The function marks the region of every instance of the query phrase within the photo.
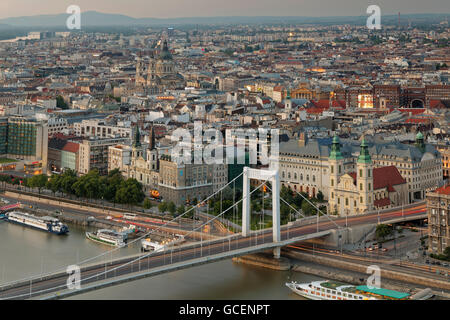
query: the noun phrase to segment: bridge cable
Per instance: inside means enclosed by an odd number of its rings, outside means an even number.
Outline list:
[[[91,280],[89,279],[97,278],[105,274],[105,277],[109,273],[115,271],[124,267],[128,265],[132,265],[136,262],[140,261],[142,259],[150,257],[161,252],[149,252],[151,253],[141,256],[140,256],[133,260],[116,267],[107,271],[96,274],[84,279],[79,281],[80,285],[82,281]],[[216,220],[223,215],[233,207],[239,205],[239,203],[243,202],[244,198],[241,199],[231,207],[227,209],[217,216],[206,222],[195,230],[201,229],[210,222],[212,222]],[[47,292],[58,288],[62,288],[67,287],[67,284],[62,285],[34,292],[34,294]],[[10,300],[28,296],[32,297],[31,296],[33,293],[30,292],[30,294],[23,294],[11,297],[7,297],[6,299],[0,299],[1,300]],[[248,194],[248,198],[249,197],[258,189],[256,189]],[[260,187],[268,181],[268,179],[259,186]],[[192,231],[186,235],[189,235],[195,231]],[[172,250],[173,253],[173,244],[171,244]],[[201,241],[201,245],[204,243]],[[164,249],[164,254],[166,251]],[[251,240],[251,235],[250,238]]]
[[[135,239],[126,245],[130,245],[139,241],[151,235],[166,226],[174,222],[178,219],[180,219],[195,208],[199,208],[200,204],[197,205],[188,210],[181,215],[165,223],[165,224],[154,229],[140,237]],[[46,276],[49,276],[56,273],[61,272],[66,272],[68,266],[56,270],[52,272],[50,272],[45,275],[37,275],[22,279],[13,281],[6,283],[2,283],[0,290],[1,292],[3,287],[27,281],[34,279],[37,280]],[[104,252],[98,255],[84,260],[78,263],[78,265],[82,265],[88,262],[93,261],[102,257],[108,254],[111,254],[121,249],[119,247]],[[222,188],[218,191],[207,198],[202,202],[209,201],[213,197],[219,193],[219,191],[225,188],[242,176],[244,175],[242,173],[228,183]]]

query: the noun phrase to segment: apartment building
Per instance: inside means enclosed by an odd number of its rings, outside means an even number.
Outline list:
[[[95,168],[99,170],[100,174],[105,175],[108,173],[108,151],[110,146],[114,146],[120,144],[124,144],[129,143],[129,138],[108,138],[104,139],[98,138],[91,138],[89,139],[85,139],[80,143],[79,152],[78,169],[80,175],[86,174]]]
[[[75,134],[79,136],[88,137],[109,138],[122,137],[131,139],[132,135],[132,128],[125,127],[114,125],[109,125],[103,120],[94,119],[90,120],[84,120],[80,122],[74,123]]]
[[[442,254],[445,249],[450,245],[450,184],[430,192],[429,191],[426,196],[427,202],[428,226],[429,242],[429,252],[437,254]]]
[[[172,160],[170,156],[163,155],[160,160],[159,183],[159,191],[164,200],[168,202],[172,201],[178,205],[183,205],[195,199],[199,201],[204,199],[213,193],[213,166],[205,164],[179,164]]]

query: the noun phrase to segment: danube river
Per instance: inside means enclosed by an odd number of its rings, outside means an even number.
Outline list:
[[[288,281],[308,282],[321,279],[314,276],[293,272],[282,272],[234,263],[230,260],[200,266],[119,285],[76,296],[70,299],[173,299],[269,299],[302,299],[290,291],[284,284]],[[69,236],[58,236],[44,232],[0,221],[0,283],[4,284],[13,281],[58,270],[65,270],[67,265],[73,265],[92,257],[99,255],[114,249],[85,239],[85,229],[69,225],[70,231]],[[140,251],[137,244],[104,255],[95,261],[107,261],[112,258],[134,254]]]

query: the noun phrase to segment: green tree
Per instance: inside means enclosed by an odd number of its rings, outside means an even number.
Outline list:
[[[383,224],[378,224],[376,228],[376,236],[377,240],[383,240],[387,237],[392,234],[393,230],[390,226]]]
[[[149,198],[145,198],[143,205],[144,209],[146,209],[147,210],[152,208],[152,203]]]
[[[60,179],[60,183],[61,191],[62,191],[66,194],[70,195],[75,194],[74,185],[78,180],[77,176],[75,171],[69,169],[65,171],[59,179]]]
[[[178,207],[177,210],[178,215],[182,215],[186,211],[184,205],[182,205]]]
[[[116,197],[115,198],[116,202],[123,204],[138,204],[143,202],[145,195],[142,189],[142,185],[136,179],[132,178],[122,182],[116,193]]]
[[[46,184],[46,188],[52,191],[54,195],[59,191],[61,190],[61,177],[62,176],[54,174],[56,175],[52,175],[50,179],[48,180]]]
[[[63,109],[65,110],[69,108],[68,104],[67,104],[62,96],[58,96],[56,99],[57,104],[57,108]]]
[[[48,180],[48,176],[43,174],[34,176],[31,178],[29,183],[32,188],[38,188],[40,195],[42,188],[44,188],[46,185]],[[17,180],[19,179],[14,179]]]
[[[449,246],[445,248],[443,252],[443,253],[446,257],[448,261],[450,258],[450,246]]]
[[[159,204],[158,208],[161,213],[165,213],[166,212],[168,207],[166,202],[163,202]]]
[[[321,202],[324,200],[324,196],[322,192],[323,191],[319,191],[317,195],[317,199]]]
[[[174,215],[176,211],[176,206],[173,202],[169,202],[168,207],[167,205],[167,210],[168,210],[170,214]]]
[[[301,208],[305,216],[311,216],[317,213],[317,209],[307,201],[303,201]]]
[[[280,194],[280,197],[284,199],[285,201],[289,203],[293,203],[294,202],[294,198],[291,190],[288,188],[284,186],[282,186]]]

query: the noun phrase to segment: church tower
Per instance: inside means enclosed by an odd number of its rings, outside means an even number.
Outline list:
[[[288,89],[287,92],[287,96],[285,100],[285,109],[287,112],[291,112],[292,110],[292,102],[291,98],[290,89]]]
[[[131,162],[133,167],[134,165],[135,167],[136,161],[138,158],[143,156],[143,150],[142,145],[140,139],[141,141],[140,131],[138,125],[136,128],[133,144],[132,147],[132,157]]]
[[[339,185],[340,178],[344,173],[344,158],[342,155],[340,148],[340,142],[339,138],[336,134],[333,138],[329,160],[330,180],[329,197],[330,211],[333,213],[337,211],[337,198],[335,190],[336,190],[338,183]]]
[[[361,213],[369,211],[373,209],[374,198],[373,173],[373,165],[371,157],[369,153],[368,146],[364,138],[363,139],[361,145],[360,154],[357,161],[357,186],[359,194],[359,203],[357,207],[359,208],[359,212]]]
[[[158,171],[159,169],[158,155],[158,151],[156,148],[156,142],[154,128],[152,125],[149,136],[149,146],[147,154],[147,162],[150,170],[154,171]]]
[[[425,152],[425,148],[424,137],[422,133],[421,132],[418,132],[417,136],[416,134],[416,141],[415,146],[423,153]]]

